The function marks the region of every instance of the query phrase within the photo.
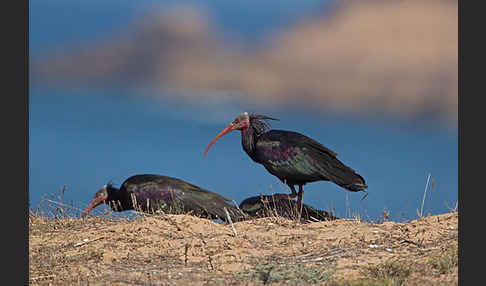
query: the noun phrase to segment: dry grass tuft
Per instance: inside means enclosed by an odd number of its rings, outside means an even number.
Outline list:
[[[273,263],[259,264],[252,267],[235,273],[236,276],[245,280],[262,282],[264,284],[278,283],[309,284],[315,284],[321,282],[334,280],[332,267],[328,264],[310,265],[288,262],[286,263]]]
[[[411,266],[403,261],[396,260],[388,261],[374,265],[369,266],[363,269],[363,276],[369,276],[377,281],[380,285],[402,285],[405,280],[410,276],[411,272]]]
[[[458,264],[458,249],[457,244],[453,244],[449,246],[444,248],[443,248],[439,254],[432,255],[429,259],[429,263],[433,269],[437,270],[439,274],[447,274],[452,273],[457,270]]]

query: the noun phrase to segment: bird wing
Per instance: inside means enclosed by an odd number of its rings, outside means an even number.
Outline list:
[[[268,171],[281,179],[289,182],[310,181],[322,179],[322,169],[313,158],[314,153],[319,153],[329,158],[335,157],[335,153],[326,148],[319,148],[323,145],[305,136],[295,132],[276,130],[272,130],[260,136],[256,144],[256,156],[259,162],[263,164]]]
[[[256,146],[257,159],[262,163],[269,172],[291,184],[296,184],[321,180],[329,180],[345,188],[350,189],[361,188],[364,184],[364,179],[353,170],[337,159],[337,154],[328,148],[316,141],[306,136],[296,132],[279,130],[272,130],[261,135],[258,139]]]
[[[279,131],[286,135],[280,137],[284,139],[284,145],[295,146],[308,149],[314,152],[322,153],[324,155],[328,155],[328,156],[336,158],[338,154],[330,149],[326,147],[317,141],[311,138],[299,133],[291,131]]]
[[[140,180],[137,184],[128,185],[127,190],[136,195],[137,201],[145,210],[152,210],[147,206],[150,205],[154,209],[159,209],[169,213],[184,213],[191,212],[196,215],[209,218],[219,218],[226,221],[226,215],[223,208],[226,207],[234,220],[237,221],[237,209],[226,202],[231,202],[231,200],[217,193],[204,189],[180,179],[165,176],[151,175],[154,177],[145,177],[144,181]]]

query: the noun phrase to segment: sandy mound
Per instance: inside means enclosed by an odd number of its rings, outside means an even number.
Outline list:
[[[457,285],[457,259],[458,213],[448,213],[424,218],[405,223],[387,222],[377,224],[344,219],[304,224],[281,218],[265,218],[235,223],[236,238],[231,226],[187,215],[140,216],[130,220],[95,217],[89,217],[86,221],[76,218],[51,219],[30,215],[30,249],[30,284],[55,285],[79,284],[142,285],[193,285],[212,284],[253,285],[286,283],[303,284],[316,283],[330,285],[357,285],[364,281],[399,281],[407,285]]]

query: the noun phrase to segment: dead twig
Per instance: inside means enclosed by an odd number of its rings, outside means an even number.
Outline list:
[[[71,209],[76,210],[80,212],[83,212],[83,210],[77,208],[63,203],[54,201],[49,199],[45,199],[43,200],[54,204],[55,204],[59,206],[67,207]]]
[[[50,278],[54,278],[56,276],[54,275],[50,274],[52,275],[47,275],[34,277],[30,278],[30,280],[37,281],[37,280],[41,280]]]
[[[85,239],[81,242],[74,244],[74,247],[78,247],[88,243],[96,241],[104,238],[103,235],[102,237],[96,238],[92,240],[86,239]]]
[[[406,243],[416,245],[417,247],[424,248],[424,245],[422,243],[418,243],[410,240],[404,239],[399,243]]]
[[[208,253],[208,261],[212,272],[213,270],[214,272],[214,267],[212,263],[212,258]]]
[[[176,227],[177,231],[182,231],[182,230],[179,226],[176,221],[173,220],[167,216],[162,216],[163,219],[169,222],[169,224],[170,224],[175,227]]]
[[[330,253],[319,253],[321,254],[310,253],[302,255],[295,257],[296,261],[304,263],[309,262],[316,262],[324,260],[329,260],[336,257],[342,256],[348,250],[344,249],[337,249],[337,250],[329,252]]]
[[[226,216],[228,220],[231,225],[233,233],[234,233],[234,237],[237,238],[237,232],[235,228],[229,213],[226,207],[223,207],[224,210],[226,214]]]
[[[420,212],[419,216],[422,217],[423,217],[423,209],[425,200],[428,187],[431,174],[429,172],[427,179],[426,185],[425,187],[424,194],[423,198]]]

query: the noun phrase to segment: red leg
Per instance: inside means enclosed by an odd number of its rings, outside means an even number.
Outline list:
[[[303,185],[299,185],[299,189],[297,201],[298,214],[298,218],[300,222],[300,220],[302,211],[302,200],[304,191],[303,190]]]
[[[290,186],[292,193],[290,196],[290,198],[294,198],[298,195],[296,190],[295,189],[294,185],[290,185]]]
[[[284,194],[280,193],[278,194],[274,194],[273,197],[279,199],[285,199],[290,198],[290,199],[294,198],[298,196],[298,194],[293,185],[289,185],[290,188],[292,192],[291,194]]]

